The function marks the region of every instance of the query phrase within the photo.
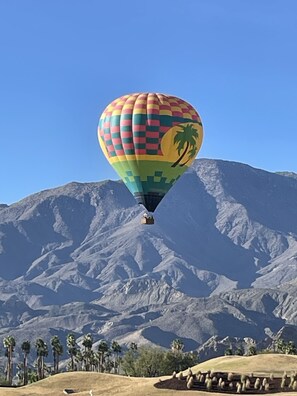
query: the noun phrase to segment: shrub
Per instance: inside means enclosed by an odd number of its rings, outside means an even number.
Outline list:
[[[191,379],[189,378],[193,378],[193,376],[189,374],[188,374],[186,378],[186,382],[187,382]]]
[[[181,371],[197,363],[197,356],[193,353],[184,353],[180,351],[165,351],[159,348],[151,347],[143,347],[138,349],[136,353],[130,350],[124,355],[121,366],[123,371],[127,375],[142,377],[151,377],[163,375],[169,375],[174,371]]]
[[[251,383],[250,384],[250,380],[248,377],[245,382],[246,389],[250,389]]]
[[[259,390],[260,388],[260,378],[257,378],[254,385],[254,389]]]
[[[243,356],[244,352],[242,348],[240,347],[238,347],[235,351],[235,355],[242,356]]]
[[[264,387],[265,391],[269,391],[270,387],[270,384],[267,382]]]
[[[248,355],[250,356],[257,355],[257,351],[255,347],[256,346],[250,346],[248,350]]]
[[[220,377],[218,381],[218,388],[221,389],[221,385],[223,381],[224,380]]]
[[[286,385],[286,378],[283,377],[281,383],[280,387],[283,391],[285,389]]]
[[[227,377],[228,381],[232,381],[233,377],[233,373],[229,372]]]
[[[241,383],[245,382],[247,378],[247,376],[243,374],[241,376]]]
[[[209,392],[212,388],[212,381],[209,377],[206,381],[206,388]]]
[[[216,384],[217,382],[217,378],[218,377],[214,376],[211,378],[212,382],[212,383]]]
[[[232,351],[231,347],[230,347],[226,349],[224,353],[225,356],[229,356],[233,355],[233,351]]]
[[[194,381],[193,377],[191,376],[187,382],[187,388],[190,389],[193,387]]]

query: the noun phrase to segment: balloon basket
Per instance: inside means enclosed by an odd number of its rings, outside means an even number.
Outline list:
[[[154,224],[154,217],[151,215],[144,214],[141,219],[141,224],[147,224],[149,225]]]

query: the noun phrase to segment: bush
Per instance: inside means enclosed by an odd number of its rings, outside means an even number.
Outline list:
[[[206,381],[206,388],[209,392],[212,388],[212,381],[209,377]]]
[[[124,355],[121,367],[126,375],[142,377],[153,377],[163,375],[169,375],[173,372],[179,372],[198,363],[197,355],[190,353],[184,353],[180,351],[165,351],[159,348],[149,347],[143,347],[138,349],[136,353],[130,350]]]
[[[194,378],[191,376],[187,382],[187,388],[190,389],[193,387],[194,382]]]
[[[228,381],[232,381],[233,377],[233,373],[231,372],[229,372],[227,377]]]
[[[254,385],[254,389],[259,390],[260,388],[260,378],[257,378]]]
[[[231,348],[230,347],[226,349],[224,353],[225,356],[229,356],[233,355],[233,352]]]
[[[257,351],[255,347],[256,346],[250,346],[248,350],[248,355],[250,356],[257,355]]]
[[[244,352],[242,348],[240,347],[238,347],[235,352],[235,355],[242,356],[243,356]]]
[[[286,385],[286,378],[283,377],[281,383],[280,387],[283,391],[285,389]]]
[[[245,385],[246,389],[250,389],[251,383],[250,384],[250,380],[248,377],[245,382]]]
[[[9,386],[9,382],[7,380],[4,376],[0,376],[0,386]]]

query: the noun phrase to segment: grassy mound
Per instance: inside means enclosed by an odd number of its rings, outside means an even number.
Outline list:
[[[297,356],[293,355],[273,354],[259,354],[261,355],[249,356],[225,356],[212,359],[197,365],[193,368],[193,372],[210,370],[219,371],[231,371],[244,374],[254,373],[255,374],[262,374],[266,375],[272,373],[276,375],[282,375],[285,370],[288,374],[294,371],[297,371]]]
[[[90,396],[90,390],[93,390],[93,396],[103,395],[106,396],[131,396],[160,395],[160,390],[154,387],[154,383],[159,380],[155,378],[134,378],[108,374],[81,372],[74,373],[62,373],[24,387],[16,388],[0,388],[0,396],[64,396],[63,389],[72,389],[76,392],[72,396]],[[166,390],[161,392],[163,396],[172,395],[172,392]]]

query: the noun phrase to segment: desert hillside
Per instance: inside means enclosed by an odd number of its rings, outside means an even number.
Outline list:
[[[204,159],[196,161],[189,171],[176,183],[157,209],[153,226],[140,225],[140,219],[143,212],[123,183],[112,181],[96,183],[74,183],[35,194],[9,206],[2,205],[0,212],[0,338],[12,333],[20,343],[25,338],[33,342],[40,336],[48,342],[57,332],[64,343],[67,334],[74,331],[79,339],[86,332],[92,333],[96,342],[101,339],[115,340],[123,346],[135,341],[138,345],[151,344],[167,348],[175,338],[181,338],[187,350],[196,350],[212,336],[249,337],[259,341],[277,332],[286,324],[296,328],[297,262],[297,211],[296,204],[297,182],[295,178],[276,174],[234,162]],[[203,353],[207,359],[215,355]]]

